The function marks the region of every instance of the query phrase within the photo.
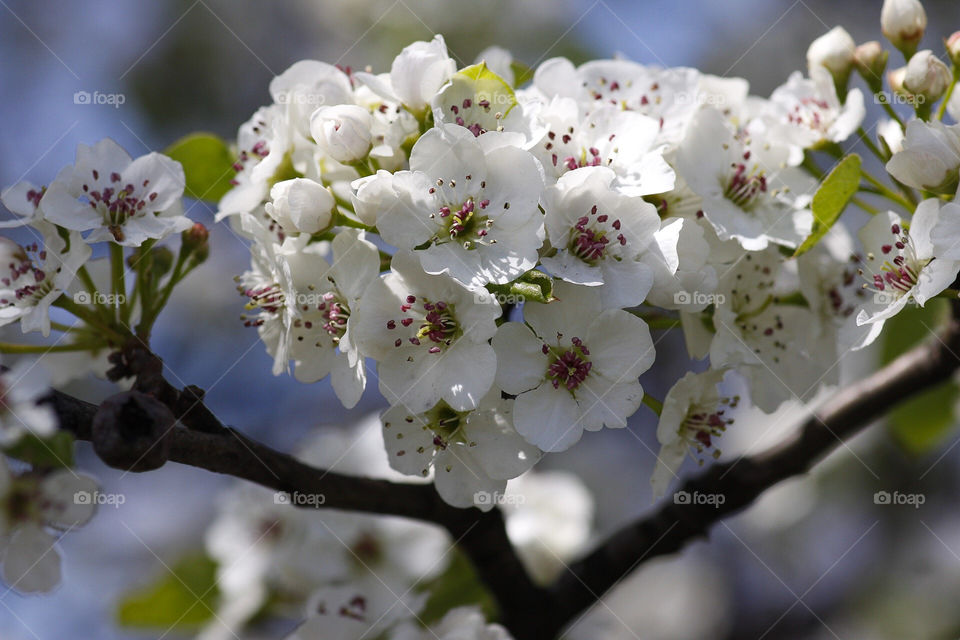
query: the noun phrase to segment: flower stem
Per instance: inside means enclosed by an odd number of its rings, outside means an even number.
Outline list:
[[[914,203],[911,203],[908,199],[892,190],[863,168],[861,172],[862,177],[875,187],[880,195],[897,204],[903,207],[906,211],[911,212],[914,208]]]
[[[857,131],[861,141],[863,142],[878,159],[885,163],[889,159],[886,155],[871,139],[868,132],[865,131],[861,125]]]
[[[960,67],[953,65],[952,70],[952,81],[944,95],[941,103],[936,114],[937,120],[942,121],[945,114],[949,102],[955,89],[957,83],[960,78]]]
[[[112,291],[115,302],[121,300],[120,296],[125,294],[126,289],[125,284],[125,278],[123,248],[120,244],[110,243],[111,273]],[[114,308],[116,312],[119,312],[119,305],[115,303]]]
[[[662,414],[663,405],[662,403],[645,392],[642,399],[643,404],[650,408],[658,417]]]
[[[103,345],[84,344],[80,343],[66,344],[46,345],[20,344],[0,342],[0,353],[15,354],[41,354],[63,352],[69,352],[86,351]]]

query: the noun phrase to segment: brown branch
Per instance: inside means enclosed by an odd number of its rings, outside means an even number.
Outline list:
[[[588,607],[643,561],[680,550],[691,540],[706,535],[712,525],[748,506],[765,491],[782,480],[805,472],[840,444],[908,397],[947,380],[960,366],[960,304],[955,302],[950,323],[941,335],[909,351],[872,375],[839,391],[820,407],[786,440],[756,455],[712,466],[703,473],[686,481],[678,490],[690,493],[723,494],[722,505],[665,503],[655,512],[628,525],[606,539],[590,554],[570,567],[550,589],[553,611],[549,632],[555,634],[579,612]]]
[[[54,390],[46,401],[53,405],[63,427],[80,440],[91,441],[100,458],[109,465],[131,471],[152,470],[167,460],[247,480],[280,492],[324,495],[322,503],[313,506],[411,518],[436,524],[446,529],[471,561],[478,575],[498,601],[503,623],[518,637],[532,637],[545,609],[545,590],[533,584],[508,538],[502,513],[497,509],[484,513],[476,509],[459,509],[446,504],[431,485],[401,483],[341,474],[312,467],[285,453],[281,453],[221,424],[202,403],[202,391],[192,386],[180,392],[158,375],[163,365],[155,355],[143,352],[142,345],[128,345],[114,375],[126,373],[128,364],[144,357],[134,368],[140,372],[135,387],[152,392],[132,391],[115,395],[98,406]],[[169,427],[172,412],[182,426]],[[145,466],[143,460],[150,458],[152,463]],[[163,446],[160,461],[157,452]]]
[[[219,422],[203,404],[203,392],[194,386],[179,391],[163,379],[161,360],[138,345],[128,345],[116,360],[115,376],[137,374],[136,391],[115,396],[99,407],[56,391],[48,399],[60,417],[61,426],[79,439],[92,441],[97,452],[110,451],[105,462],[134,470],[144,466],[140,458],[152,457],[151,469],[158,460],[147,433],[164,449],[159,462],[167,460],[237,477],[280,491],[324,495],[323,507],[413,518],[443,526],[456,540],[500,605],[501,621],[517,638],[552,638],[580,612],[587,608],[644,560],[677,551],[724,518],[748,506],[767,489],[786,478],[803,473],[843,441],[905,399],[948,379],[960,365],[960,305],[955,304],[953,318],[941,336],[908,352],[873,375],[838,392],[785,441],[757,455],[714,466],[683,484],[682,491],[721,494],[726,498],[720,506],[665,503],[658,510],[616,532],[586,557],[571,566],[548,590],[534,586],[507,537],[502,514],[496,509],[484,514],[475,509],[458,509],[443,503],[431,485],[407,484],[340,474],[316,468],[252,440]],[[181,425],[158,432],[156,425],[168,424],[171,412]]]

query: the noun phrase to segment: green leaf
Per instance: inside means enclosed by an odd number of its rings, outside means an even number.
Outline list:
[[[185,136],[168,147],[164,153],[183,166],[186,179],[186,195],[192,198],[216,203],[232,186],[230,182],[236,174],[233,168],[236,158],[227,143],[215,135],[201,132]]]
[[[184,557],[154,583],[128,593],[117,605],[116,613],[118,624],[127,628],[170,629],[180,631],[194,631],[213,617],[214,606],[219,594],[216,585],[216,562],[204,554],[198,553]]]
[[[11,457],[29,463],[34,467],[47,468],[71,468],[74,463],[74,438],[69,432],[61,430],[46,438],[41,438],[33,434],[26,434],[15,444],[5,448],[2,452]]]
[[[533,79],[534,74],[534,70],[524,63],[516,60],[513,60],[510,65],[510,69],[514,72],[514,87],[520,87]]]
[[[419,616],[420,621],[427,625],[436,623],[451,609],[461,606],[479,605],[488,620],[496,618],[497,608],[494,600],[490,593],[479,579],[469,560],[463,552],[454,549],[450,565],[442,574],[424,584],[422,590],[430,594],[423,610]]]
[[[544,303],[548,303],[554,300],[553,293],[553,281],[551,277],[539,270],[531,270],[512,282],[502,285],[487,285],[487,289],[495,296],[500,304],[514,304],[530,301]]]
[[[960,391],[954,381],[946,381],[902,403],[888,415],[887,425],[896,440],[908,452],[919,455],[935,449],[952,436],[956,425],[955,409],[960,399]],[[949,315],[949,303],[942,299],[935,299],[928,302],[925,307],[908,307],[885,323],[881,344],[882,362],[886,364],[924,339],[930,338],[927,328],[934,330],[942,327]]]
[[[813,247],[829,230],[837,220],[850,200],[856,193],[859,187],[860,180],[861,157],[856,154],[850,154],[841,160],[833,170],[826,176],[814,195],[811,206],[814,218],[812,232],[796,251],[793,256],[799,256]]]

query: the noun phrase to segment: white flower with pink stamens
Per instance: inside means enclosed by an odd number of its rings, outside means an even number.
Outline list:
[[[657,438],[661,446],[657,459],[657,464],[651,478],[654,500],[663,496],[689,452],[703,465],[702,453],[709,452],[712,458],[719,458],[720,450],[715,447],[715,441],[734,420],[728,416],[728,410],[737,406],[738,398],[721,397],[717,389],[726,371],[714,369],[701,373],[688,372],[670,390],[665,397],[657,429]]]
[[[58,233],[58,228],[52,224],[39,220],[32,225],[44,234],[42,242],[21,246],[6,237],[0,237],[0,327],[20,320],[23,333],[40,330],[45,337],[50,333],[49,307],[70,285],[76,277],[77,271],[89,258],[92,252],[91,247],[85,243],[78,232],[69,232],[67,241]]]
[[[537,68],[533,83],[535,88],[549,98],[556,96],[574,98],[585,113],[610,105],[624,111],[634,112],[652,118],[658,125],[657,144],[675,144],[680,141],[691,118],[701,105],[699,89],[701,74],[695,69],[681,67],[668,69],[647,66],[628,60],[595,60],[576,67],[566,58],[553,58],[544,62]]]
[[[812,215],[809,210],[798,208],[796,201],[789,197],[789,185],[784,183],[778,174],[779,167],[769,167],[769,162],[740,140],[728,124],[722,113],[712,108],[704,108],[695,116],[677,153],[676,168],[694,193],[702,198],[702,215],[713,227],[721,240],[736,239],[745,250],[752,251],[764,250],[770,242],[794,248],[808,235],[812,226]]]
[[[409,475],[428,477],[432,467],[437,491],[448,504],[463,508],[475,506],[486,512],[495,506],[494,496],[503,495],[508,480],[517,477],[532,467],[543,455],[537,448],[529,444],[517,433],[512,424],[512,401],[501,399],[498,391],[494,390],[483,399],[477,409],[465,412],[452,409],[443,401],[424,413],[413,413],[399,403],[385,411],[382,417],[384,441],[391,467]]]
[[[97,484],[90,478],[63,468],[44,476],[30,472],[14,475],[0,456],[0,556],[2,560],[2,578],[10,589],[23,593],[48,592],[59,584],[61,576],[61,557],[56,545],[58,538],[51,531],[69,531],[84,524],[94,515]]]
[[[251,212],[266,200],[272,183],[277,179],[281,167],[293,148],[292,137],[283,105],[274,104],[259,109],[249,120],[240,126],[237,136],[237,159],[233,166],[235,174],[231,181],[233,188],[222,197],[218,204],[217,221],[231,215]]]
[[[584,429],[594,431],[606,426],[620,429],[641,404],[643,392],[637,378],[653,364],[655,353],[647,324],[630,313],[617,309],[601,310],[601,295],[596,289],[558,282],[553,291],[558,300],[549,304],[527,303],[524,307],[524,323],[508,322],[501,326],[493,340],[498,362],[497,385],[506,392],[517,396],[513,413],[515,428],[525,439],[545,451],[563,451],[578,441]]]
[[[644,255],[656,260],[660,253],[654,249],[656,232],[660,229],[660,219],[654,206],[641,198],[628,196],[613,189],[615,174],[609,168],[597,166],[567,173],[554,185],[545,191],[542,201],[546,216],[546,226],[550,243],[557,251],[555,255],[542,258],[542,265],[552,274],[574,284],[599,287],[604,308],[624,308],[638,305],[644,300],[654,281],[654,269],[643,260]]]
[[[362,352],[377,360],[380,390],[392,405],[401,405],[413,413],[425,412],[442,400],[457,411],[475,409],[491,387],[497,367],[495,354],[488,342],[496,331],[495,321],[502,311],[493,297],[472,292],[448,276],[425,274],[412,252],[398,252],[392,260],[391,271],[372,283],[360,299],[356,317],[354,339]]]
[[[937,255],[934,230],[940,221],[940,202],[932,198],[920,203],[908,224],[893,212],[878,213],[860,230],[859,237],[867,253],[860,272],[866,281],[864,286],[872,295],[875,307],[859,309],[856,322],[860,325],[883,321],[897,314],[911,301],[921,306],[952,284],[960,268],[960,261]]]
[[[516,141],[514,134],[492,132],[476,137],[468,130],[456,125],[444,125],[430,130],[419,139],[411,152],[410,169],[363,184],[365,190],[383,191],[375,186],[379,180],[388,180],[394,192],[393,202],[385,201],[377,216],[377,227],[385,241],[401,249],[412,249],[428,245],[415,251],[425,271],[432,274],[446,273],[470,288],[477,289],[488,283],[506,284],[535,267],[544,236],[543,217],[537,205],[544,185],[540,168],[532,155],[513,145]]]
[[[81,232],[90,231],[85,240],[89,242],[113,241],[124,246],[139,246],[148,239],[160,239],[191,227],[193,222],[183,215],[180,202],[185,184],[184,172],[180,164],[161,154],[153,152],[134,160],[115,142],[107,137],[93,146],[79,145],[75,165],[62,170],[43,196],[41,203],[45,219],[68,229]]]
[[[675,173],[662,157],[663,148],[658,145],[659,123],[652,118],[633,111],[625,111],[613,105],[604,105],[594,109],[587,115],[573,99],[556,97],[542,107],[537,117],[543,121],[546,132],[531,148],[543,166],[548,177],[554,179],[579,168],[604,166],[616,173],[614,187],[628,195],[639,196],[667,192],[674,188]]]
[[[363,357],[352,338],[351,316],[359,298],[379,273],[379,252],[357,229],[341,231],[332,242],[332,265],[325,260],[326,247],[321,243],[311,243],[307,234],[286,238],[281,245],[275,242],[271,233],[251,216],[244,216],[244,224],[259,240],[251,247],[252,259],[251,269],[239,278],[239,291],[249,299],[247,308],[258,313],[244,317],[245,325],[256,327],[270,354],[274,356],[273,375],[278,375],[286,369],[290,360],[294,360],[294,376],[302,382],[314,382],[330,375],[333,389],[345,407],[351,408],[358,402],[366,383]]]
[[[712,319],[715,332],[709,347],[710,364],[714,369],[733,368],[749,382],[753,404],[766,412],[773,412],[786,400],[810,400],[821,384],[829,384],[836,373],[834,350],[821,348],[820,336],[824,335],[821,317],[806,306],[784,303],[780,296],[790,288],[782,290],[785,260],[778,250],[772,247],[765,251],[748,253],[722,275]]]
[[[774,90],[769,101],[764,103],[761,116],[767,124],[767,136],[771,142],[779,142],[797,148],[795,154],[802,155],[802,150],[831,142],[842,142],[850,137],[862,123],[865,115],[864,97],[860,89],[854,88],[849,91],[844,102],[839,101],[831,74],[824,68],[812,68],[808,79],[799,71],[793,73],[785,84]]]

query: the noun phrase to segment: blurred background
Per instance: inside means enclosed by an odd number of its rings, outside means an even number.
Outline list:
[[[162,148],[189,131],[207,130],[229,138],[259,105],[269,103],[268,82],[295,61],[308,58],[381,71],[404,45],[442,32],[452,55],[464,66],[488,45],[501,45],[530,67],[559,54],[578,62],[620,54],[648,64],[695,66],[708,73],[748,77],[754,94],[766,95],[804,64],[808,42],[840,23],[860,42],[879,38],[880,0],[580,0],[286,0],[278,3],[255,0],[0,0],[0,186],[26,179],[42,185],[73,160],[76,145],[111,136],[135,156]],[[960,466],[952,407],[942,393],[921,403],[938,411],[937,424],[921,442],[907,434],[917,413],[858,437],[806,477],[777,487],[749,511],[714,528],[708,541],[696,542],[674,557],[656,560],[630,576],[581,622],[594,638],[758,640],[764,638],[948,639],[960,637],[960,514],[957,488]],[[62,638],[157,638],[156,634],[118,627],[113,606],[124,591],[150,582],[183,553],[199,548],[227,479],[172,464],[143,476],[109,471],[81,444],[79,466],[100,478],[105,491],[126,495],[125,505],[104,508],[88,526],[63,538],[64,580],[56,592],[42,597],[0,595],[0,638],[7,640]],[[207,388],[209,405],[224,421],[278,449],[289,450],[311,430],[344,428],[383,405],[374,387],[350,413],[342,408],[326,382],[308,386],[270,373],[271,360],[254,332],[241,324],[242,301],[231,279],[249,266],[247,246],[224,225],[213,225],[211,207],[197,203],[188,214],[211,227],[211,258],[177,292],[158,325],[155,348],[168,364],[171,381]],[[641,408],[627,430],[590,433],[571,452],[546,457],[542,467],[577,473],[595,497],[595,540],[652,507],[648,482],[657,450],[653,415]],[[790,429],[799,411],[787,406],[771,418],[745,412],[723,439],[724,456],[756,450]],[[642,381],[660,399],[688,365],[678,332],[659,343],[656,373]],[[942,53],[941,39],[960,26],[955,0],[925,0],[930,25],[923,45]],[[844,378],[856,377],[896,346],[883,346],[844,362]],[[923,493],[922,507],[874,504],[875,491]],[[93,401],[111,392],[108,385],[88,382],[71,389]],[[76,104],[76,92],[115,95],[112,104]],[[869,99],[868,124],[878,111]]]

